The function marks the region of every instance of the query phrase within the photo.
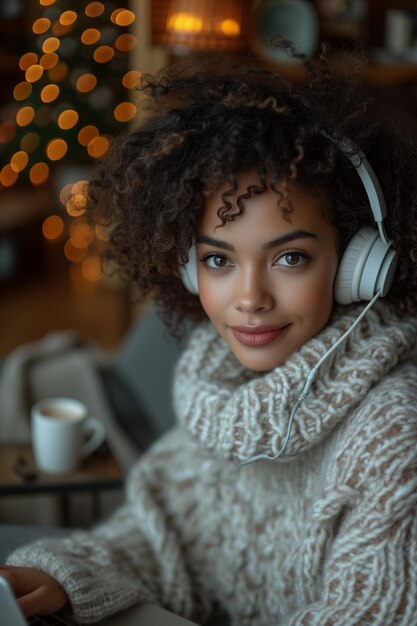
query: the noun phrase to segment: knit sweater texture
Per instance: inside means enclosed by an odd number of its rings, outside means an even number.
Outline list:
[[[107,521],[90,532],[77,531],[66,540],[46,540],[18,549],[8,563],[39,568],[56,578],[68,593],[72,614],[81,622],[92,623],[141,601],[151,601],[203,624],[217,605],[229,614],[233,626],[417,626],[417,364],[410,355],[417,342],[417,318],[385,301],[378,301],[341,346],[324,362],[306,400],[297,410],[289,442],[281,461],[260,461],[238,468],[239,463],[261,453],[276,455],[285,440],[290,413],[311,369],[357,317],[364,303],[335,308],[327,327],[279,367],[267,373],[252,372],[241,366],[210,324],[205,322],[195,330],[177,368],[173,397],[179,423],[138,460],[126,483],[126,503]]]

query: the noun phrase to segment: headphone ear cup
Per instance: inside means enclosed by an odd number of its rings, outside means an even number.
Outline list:
[[[190,249],[188,255],[188,260],[185,265],[181,265],[179,269],[182,282],[187,290],[194,295],[198,295],[199,292],[198,287],[197,257],[196,247],[193,245]]]
[[[398,254],[380,238],[379,232],[371,228],[362,228],[350,241],[340,262],[334,285],[334,296],[336,301],[341,304],[348,304],[362,300],[369,301],[381,290],[381,296],[385,296],[392,284],[398,260]]]

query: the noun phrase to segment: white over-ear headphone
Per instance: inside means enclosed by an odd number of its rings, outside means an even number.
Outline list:
[[[373,169],[362,152],[355,149],[351,141],[346,138],[339,142],[323,132],[323,134],[336,144],[349,159],[355,168],[363,183],[378,230],[368,227],[360,229],[350,241],[339,264],[334,286],[334,296],[336,301],[341,304],[348,304],[359,301],[371,301],[378,292],[382,297],[387,294],[392,284],[398,261],[398,254],[392,247],[392,242],[388,240],[383,225],[383,221],[387,213],[386,204],[380,184]],[[189,252],[189,259],[186,265],[180,266],[180,272],[183,283],[187,290],[194,294],[198,294],[197,258],[195,246],[192,246]]]

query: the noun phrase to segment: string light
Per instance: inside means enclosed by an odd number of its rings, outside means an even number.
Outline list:
[[[88,17],[93,18],[99,17],[104,12],[105,8],[102,2],[91,2],[86,6],[85,11],[85,13]]]
[[[42,225],[42,233],[45,238],[49,240],[54,240],[58,239],[63,235],[65,226],[64,222],[60,216],[55,214],[50,216],[45,219]]]
[[[22,180],[29,180],[34,187],[47,183],[56,164],[71,155],[72,160],[83,162],[104,158],[110,146],[110,135],[118,133],[125,124],[131,122],[137,113],[137,106],[126,97],[126,90],[134,90],[140,81],[141,73],[133,68],[128,70],[127,56],[137,45],[137,38],[129,31],[136,18],[135,12],[125,7],[114,8],[115,3],[108,0],[86,2],[84,6],[64,0],[38,0],[43,11],[34,18],[31,28],[37,47],[21,55],[19,62],[22,77],[13,88],[14,105],[11,113],[3,109],[3,120],[0,124],[0,144],[5,154],[5,146],[10,145],[9,154],[0,166],[0,192]],[[88,206],[88,181],[82,180],[64,185],[59,194],[60,200],[65,210],[64,219],[58,215],[49,215],[42,224],[42,236],[49,241],[62,241],[65,257],[78,267],[79,280],[93,283],[102,276],[99,258],[92,252],[92,248],[100,250],[109,237],[108,229],[100,226],[90,227],[83,216]]]

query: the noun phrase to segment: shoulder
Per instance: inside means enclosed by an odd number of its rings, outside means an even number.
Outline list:
[[[340,439],[336,459],[337,466],[345,475],[345,481],[353,487],[368,489],[378,488],[382,483],[402,481],[405,472],[409,476],[413,475],[417,485],[417,362],[406,361],[395,368],[388,374],[382,378],[378,385],[372,388],[347,421],[343,429],[343,435]]]

